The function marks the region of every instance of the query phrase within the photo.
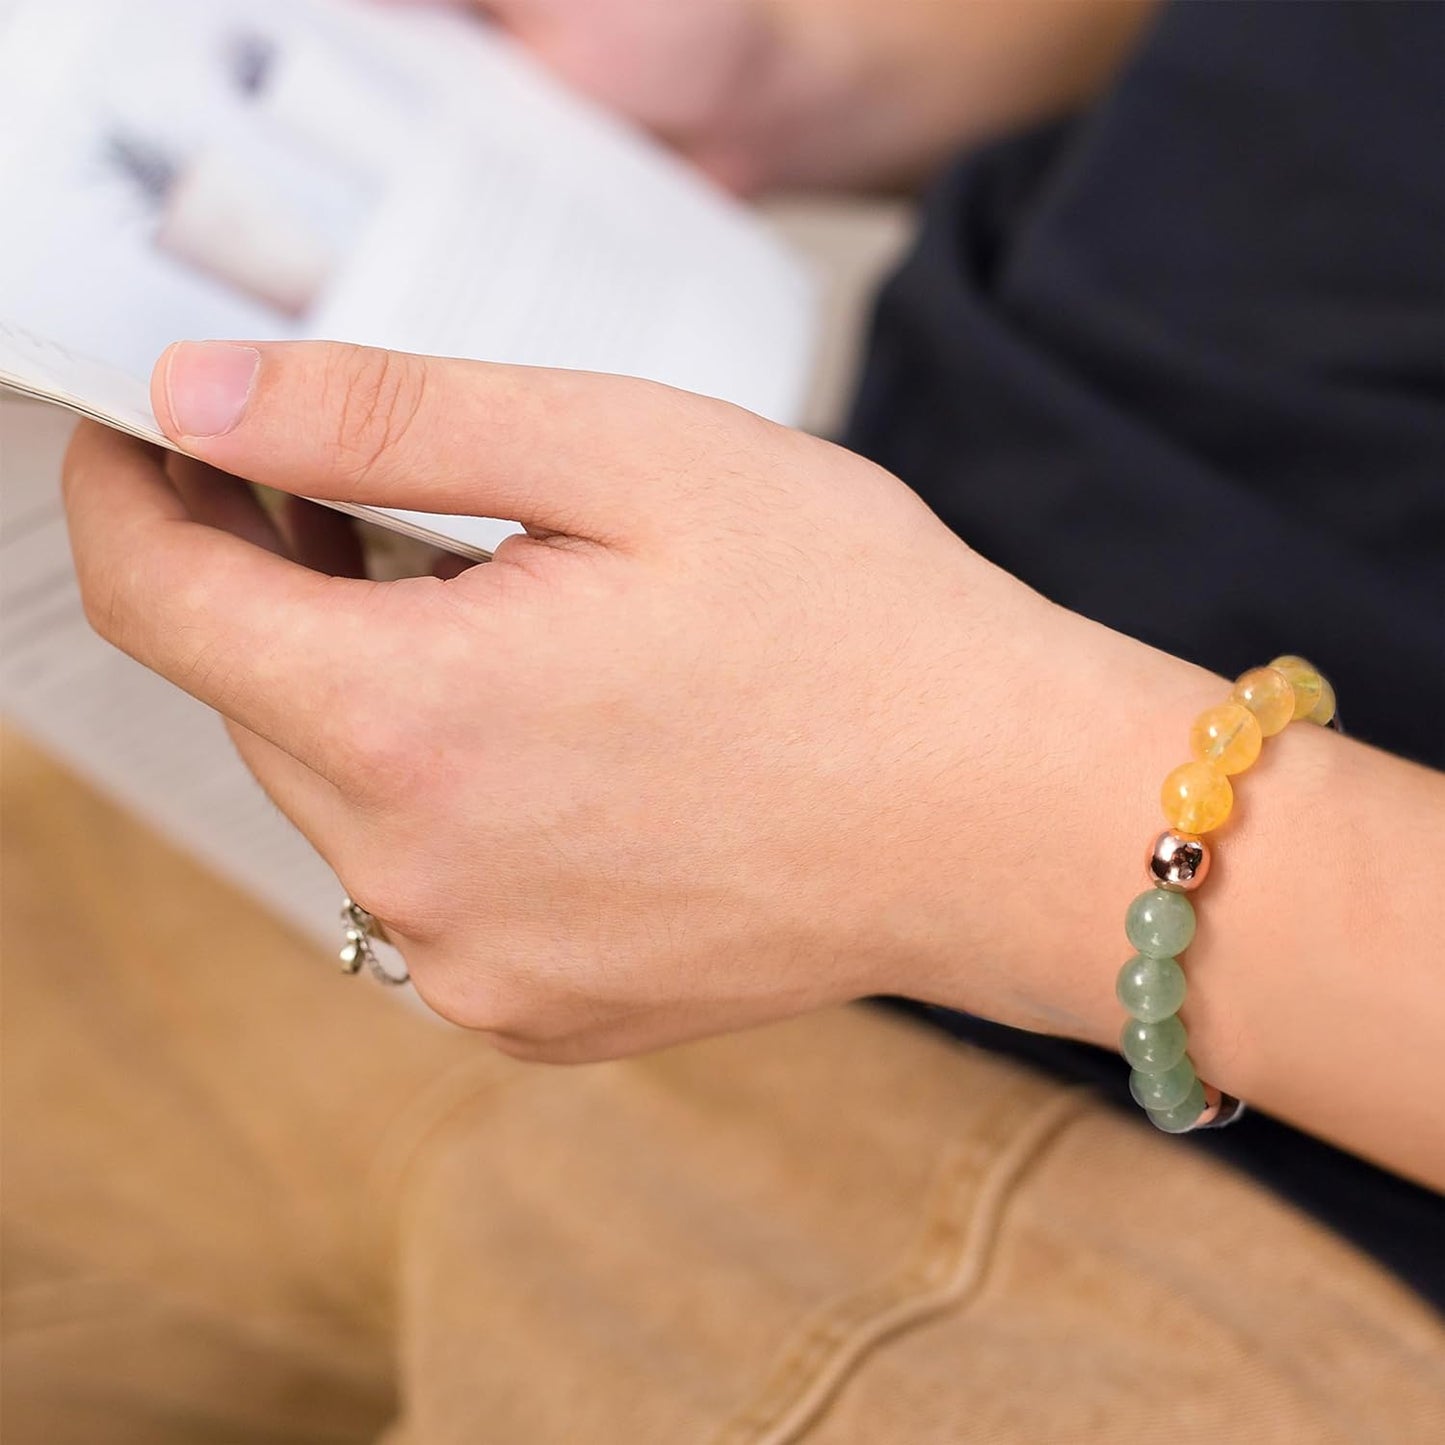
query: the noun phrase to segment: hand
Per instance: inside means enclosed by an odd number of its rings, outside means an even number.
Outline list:
[[[510,30],[570,84],[657,133],[725,185],[743,192],[797,185],[891,185],[912,183],[963,143],[1075,103],[1103,86],[1153,7],[1153,0],[682,0],[489,0],[479,7]]]
[[[624,378],[426,359],[324,344],[172,348],[157,372],[154,406],[169,436],[220,470],[314,497],[521,518],[533,530],[459,576],[375,583],[352,576],[346,549],[311,515],[290,556],[243,486],[195,461],[170,458],[92,426],[80,430],[67,464],[67,503],[85,604],[97,630],[228,717],[238,748],[265,788],[398,942],[421,995],[439,1011],[521,1053],[568,1060],[629,1052],[877,992],[913,993],[1036,1025],[1059,995],[1014,963],[1051,951],[1007,943],[1011,890],[1033,887],[1011,860],[1039,805],[1038,749],[1055,749],[1051,770],[1067,768],[1053,713],[1022,705],[1079,645],[1072,620],[962,546],[898,480],[851,454],[723,404]],[[985,961],[960,980],[958,960],[979,949]],[[1114,1025],[1107,985],[1097,1001],[1106,1030]]]
[[[902,993],[1020,1026],[1111,1044],[1121,1022],[1111,985],[1123,953],[1122,908],[1139,888],[1139,849],[1158,827],[1157,783],[1178,760],[1186,721],[1220,697],[1223,680],[1055,608],[959,544],[895,479],[857,458],[724,405],[622,378],[441,361],[309,344],[171,349],[158,372],[154,408],[173,439],[218,469],[317,497],[521,517],[533,530],[459,576],[374,583],[355,576],[354,537],[315,507],[295,514],[286,545],[240,484],[197,460],[170,458],[92,426],[81,427],[66,466],[67,504],[83,596],[98,630],[224,713],[260,781],[397,939],[424,999],[519,1056],[572,1061],[629,1053],[874,992]],[[1445,1002],[1424,918],[1441,891],[1439,849],[1445,778],[1317,728],[1288,728],[1251,772],[1247,824],[1219,840],[1206,920],[1188,954],[1190,1055],[1212,1083],[1374,1159],[1442,1188],[1439,1048]]]

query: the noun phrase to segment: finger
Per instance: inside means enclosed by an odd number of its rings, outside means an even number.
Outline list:
[[[479,565],[475,560],[444,551],[437,551],[431,560],[430,575],[442,580],[451,580]]]
[[[334,509],[289,495],[285,499],[282,515],[292,555],[304,565],[328,575],[361,578],[367,577],[366,561],[360,537],[354,519]]]
[[[335,721],[350,715],[354,692],[354,658],[366,656],[385,641],[382,610],[375,606],[375,584],[322,576],[227,532],[194,521],[163,470],[155,449],[92,424],[78,428],[65,462],[64,483],[72,547],[87,615],[101,635],[207,704],[321,771],[334,767]]]
[[[365,830],[361,813],[336,786],[263,737],[227,719],[227,731],[240,758],[272,803],[306,840],[351,894],[358,886],[355,879],[369,876]]]
[[[354,520],[330,508],[284,494],[280,497],[279,520],[269,513],[251,484],[188,456],[169,452],[165,460],[165,470],[194,521],[222,529],[279,555],[288,555],[310,569],[327,575],[363,578],[368,574]]]
[[[339,788],[267,739],[228,719],[225,725],[239,756],[272,802],[335,870],[344,864],[344,844],[355,814]]]
[[[267,796],[305,838],[338,879],[340,887],[365,906],[371,901],[365,882],[376,875],[374,859],[379,852],[372,831],[374,824],[340,789],[267,740],[228,720],[226,727],[239,756]],[[398,946],[415,941],[386,919],[378,916],[381,940]]]
[[[192,519],[198,523],[225,531],[266,550],[284,556],[286,549],[274,524],[263,508],[251,485],[192,458],[172,453],[164,458],[165,472]]]
[[[735,408],[633,378],[432,358],[329,343],[179,343],[163,354],[152,381],[152,401],[163,430],[182,448],[230,473],[310,497],[441,513],[492,515],[604,542],[624,542],[653,530],[680,476],[695,469],[710,444],[725,442],[733,453],[765,422]]]

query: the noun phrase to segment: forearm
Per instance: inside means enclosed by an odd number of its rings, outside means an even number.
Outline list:
[[[1199,930],[1183,961],[1190,989],[1181,1014],[1200,1076],[1254,1105],[1401,1173],[1445,1188],[1445,1054],[1445,955],[1436,913],[1445,885],[1445,777],[1313,726],[1297,723],[1266,742],[1260,762],[1236,779],[1234,814],[1210,839],[1214,869],[1196,901]],[[940,980],[938,1001],[967,1008],[1004,998],[1005,1021],[1115,1047],[1124,1016],[1113,992],[1114,977],[1129,952],[1122,921],[1128,902],[1145,887],[1142,854],[1163,826],[1157,790],[1170,769],[1187,758],[1187,730],[1196,713],[1227,696],[1227,681],[1071,616],[1040,648],[1046,661],[1033,717],[1023,730],[1039,757],[987,845],[958,860],[977,916],[968,926],[969,950],[955,956],[952,987]]]

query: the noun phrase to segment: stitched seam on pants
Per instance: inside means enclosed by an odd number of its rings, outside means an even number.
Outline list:
[[[791,1445],[818,1418],[859,1363],[881,1343],[905,1329],[960,1307],[976,1295],[985,1277],[1007,1205],[1030,1165],[1052,1144],[1064,1126],[1082,1114],[1092,1098],[1086,1089],[1068,1089],[1053,1097],[1018,1130],[979,1177],[973,1158],[960,1154],[944,1165],[930,1195],[921,1236],[901,1264],[885,1278],[829,1301],[804,1323],[785,1347],[782,1361],[757,1396],[722,1426],[712,1445]]]
[[[368,1226],[388,1256],[392,1254],[411,1174],[419,1158],[480,1104],[490,1105],[498,1096],[513,1089],[527,1077],[521,1070],[504,1079],[491,1076],[486,1068],[474,1061],[463,1060],[418,1089],[392,1114],[381,1131],[366,1174],[365,1193],[368,1206]]]

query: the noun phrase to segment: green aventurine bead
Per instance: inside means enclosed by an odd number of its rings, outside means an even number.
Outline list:
[[[1130,905],[1126,917],[1126,932],[1131,944],[1142,954],[1157,958],[1175,958],[1187,949],[1194,936],[1196,923],[1193,906],[1184,894],[1160,889],[1151,889],[1137,896]]]
[[[1126,1021],[1120,1036],[1120,1049],[1126,1059],[1134,1068],[1146,1073],[1161,1073],[1170,1069],[1184,1056],[1187,1045],[1186,1031],[1176,1015],[1150,1023],[1131,1018]]]
[[[1145,1110],[1168,1110],[1184,1102],[1196,1081],[1196,1075],[1191,1061],[1186,1053],[1172,1068],[1159,1073],[1131,1072],[1129,1083],[1132,1097]]]
[[[1184,1002],[1186,987],[1185,975],[1176,961],[1171,957],[1155,958],[1139,953],[1122,966],[1116,982],[1116,995],[1127,1012],[1135,1018],[1147,1022],[1155,1022],[1177,1012]]]
[[[1177,1133],[1186,1131],[1194,1124],[1207,1105],[1202,1084],[1196,1079],[1184,1100],[1173,1108],[1146,1111],[1147,1116],[1156,1127],[1167,1133]]]

